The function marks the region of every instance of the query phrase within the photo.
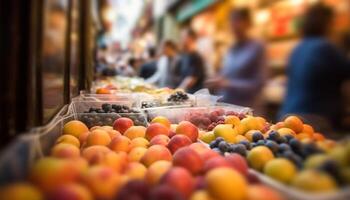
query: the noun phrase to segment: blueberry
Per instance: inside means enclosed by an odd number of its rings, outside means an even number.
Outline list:
[[[307,157],[314,154],[321,153],[322,153],[322,150],[321,150],[317,147],[315,143],[310,143],[302,145],[302,155],[305,157]]]
[[[288,134],[288,135],[283,136],[287,139],[287,143],[288,142],[292,139],[294,139],[294,137],[293,136]]]
[[[294,138],[290,140],[289,143],[289,144],[291,148],[294,152],[301,152],[302,145],[300,141]]]
[[[99,113],[104,113],[106,112],[102,109],[97,109],[96,112]]]
[[[239,144],[241,144],[245,145],[247,150],[250,150],[252,147],[251,143],[248,141],[243,141],[245,140],[239,142]]]
[[[89,110],[90,114],[92,112],[94,112],[97,110],[95,108],[91,107]]]
[[[283,153],[285,151],[291,150],[290,146],[287,144],[283,143],[279,145],[279,152]]]
[[[265,140],[258,140],[260,141],[256,142],[257,146],[260,146],[265,145]]]
[[[284,136],[282,136],[278,138],[277,141],[279,144],[286,143],[288,142],[287,138]]]
[[[258,144],[253,142],[252,144],[251,142],[251,148],[253,148],[257,146],[258,146]]]
[[[252,138],[253,142],[256,142],[265,138],[263,136],[260,132],[255,132],[254,134],[253,132]]]
[[[231,147],[233,147],[232,152],[237,153],[245,157],[247,153],[247,149],[246,149],[245,145],[241,144],[237,144],[233,146]]]
[[[298,168],[302,168],[303,162],[302,158],[296,154],[291,151],[285,151],[282,155],[282,157],[286,158],[293,162]]]
[[[219,147],[220,151],[225,152],[227,152],[229,148],[229,144],[228,146],[227,142],[223,141],[221,141],[218,146],[218,149]]]
[[[275,154],[277,153],[279,149],[279,145],[275,142],[271,140],[268,140],[265,145]]]
[[[275,141],[278,141],[279,137],[280,139],[280,134],[276,131],[271,131],[268,136],[267,139]]]
[[[105,104],[101,104],[103,105],[101,106],[104,111],[107,112],[111,110],[112,109],[112,105],[107,103],[103,103]]]
[[[220,141],[225,141],[224,138],[220,137],[218,137],[217,136],[216,141],[222,142]]]

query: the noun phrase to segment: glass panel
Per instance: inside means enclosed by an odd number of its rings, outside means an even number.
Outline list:
[[[65,54],[66,47],[65,47],[67,23],[67,18],[68,0],[46,0],[44,7],[43,39],[42,67],[42,85],[43,119],[43,123],[46,123],[64,104],[64,88]]]

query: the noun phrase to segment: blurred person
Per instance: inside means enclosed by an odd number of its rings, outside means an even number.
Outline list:
[[[344,55],[327,39],[332,29],[334,15],[332,9],[322,4],[316,4],[307,10],[305,14],[301,31],[303,38],[293,51],[289,59],[287,70],[288,79],[287,92],[284,102],[279,114],[280,118],[290,114],[296,114],[302,116],[305,121],[321,129],[328,130],[339,125],[342,110],[341,93],[340,89],[343,82],[350,77],[350,66]]]
[[[256,108],[264,81],[264,77],[265,53],[264,47],[262,43],[250,37],[249,30],[251,27],[251,19],[249,10],[245,8],[240,8],[232,11],[230,22],[232,33],[235,39],[235,43],[229,49],[223,61],[223,66],[218,75],[215,76],[206,81],[206,85],[208,88],[218,92],[223,97],[222,101],[229,103],[245,106],[254,107]]]
[[[193,93],[203,88],[203,83],[205,79],[206,74],[205,73],[205,66],[204,62],[202,58],[197,51],[196,46],[197,35],[192,29],[187,29],[182,32],[181,37],[181,50],[183,51],[179,58],[179,62],[176,67],[174,74],[171,75],[175,77],[174,78],[176,87],[183,89],[189,93]]]
[[[139,76],[145,79],[149,78],[156,72],[157,68],[157,62],[156,49],[155,47],[152,47],[148,48],[148,61],[141,65],[140,69],[140,73]]]
[[[116,75],[122,76],[129,77],[135,76],[135,71],[132,65],[134,64],[135,60],[134,58],[129,58],[127,62],[126,62],[123,60],[119,61],[117,64],[116,71]]]
[[[153,76],[146,80],[149,83],[155,84],[159,86],[160,87],[168,87],[172,88],[176,87],[175,82],[176,77],[174,76],[176,64],[178,63],[177,48],[176,44],[169,40],[167,40],[163,42],[161,49],[161,55],[157,62],[157,70],[155,74]]]

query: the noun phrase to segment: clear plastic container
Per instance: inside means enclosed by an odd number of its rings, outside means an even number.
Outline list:
[[[170,107],[161,107],[150,109],[145,110],[147,117],[148,121],[150,121],[154,118],[158,116],[163,116],[169,119],[171,123],[178,123],[185,120],[191,122],[201,129],[207,130],[209,125],[213,122],[217,120],[218,117],[223,117],[223,116],[232,114],[241,115],[252,114],[252,110],[250,108],[244,107],[228,104],[218,104],[214,106],[200,107],[192,107],[188,106],[188,107],[183,106],[175,107],[176,106]]]

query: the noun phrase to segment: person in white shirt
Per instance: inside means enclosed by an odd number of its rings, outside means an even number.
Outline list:
[[[174,84],[174,78],[177,78],[171,75],[175,73],[173,73],[176,67],[177,61],[177,49],[176,44],[169,40],[167,40],[163,42],[161,50],[161,55],[157,62],[157,69],[156,71],[150,78],[146,79],[146,82],[157,85],[157,86],[162,87],[171,87],[171,88],[175,87]]]

